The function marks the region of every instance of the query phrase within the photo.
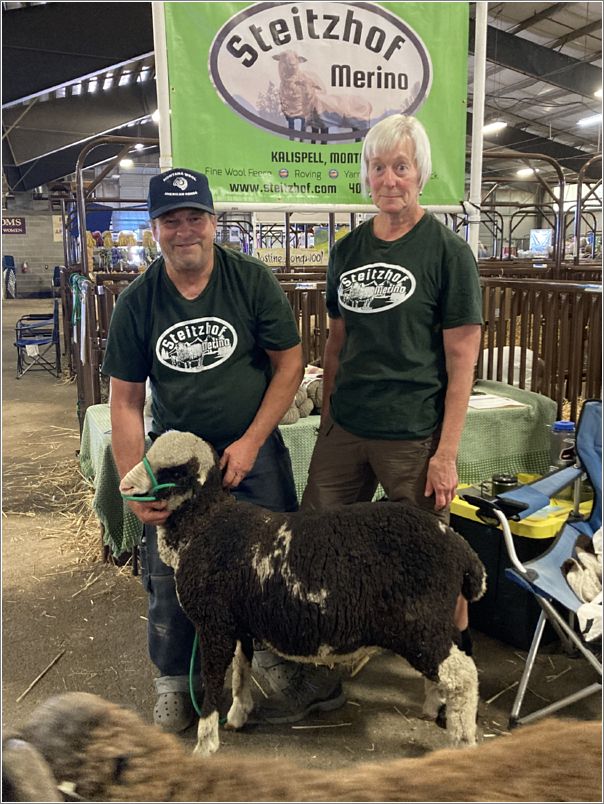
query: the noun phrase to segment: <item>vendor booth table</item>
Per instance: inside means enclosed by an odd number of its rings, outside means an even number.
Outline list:
[[[460,482],[477,483],[498,472],[527,472],[539,474],[547,470],[549,462],[549,425],[555,420],[556,404],[547,397],[493,381],[477,381],[473,392],[482,396],[490,395],[504,405],[506,399],[520,405],[512,407],[497,407],[469,408],[460,448],[458,467]],[[117,556],[138,544],[142,533],[142,525],[123,501],[119,492],[119,480],[111,450],[111,428],[109,406],[102,404],[89,407],[86,412],[81,441],[80,462],[82,473],[93,482],[95,490],[93,506],[102,526],[104,544]],[[300,500],[304,489],[319,422],[319,416],[309,416],[292,425],[282,425],[280,429],[291,456],[297,492]]]

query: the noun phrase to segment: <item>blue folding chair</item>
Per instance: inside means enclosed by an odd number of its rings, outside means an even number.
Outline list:
[[[14,344],[17,349],[17,380],[29,371],[46,371],[61,377],[61,357],[59,335],[59,300],[55,298],[52,313],[44,314],[27,314],[20,317],[16,323]]]
[[[548,715],[570,704],[602,690],[602,664],[597,655],[598,647],[586,642],[575,626],[577,610],[583,603],[570,586],[563,571],[564,562],[575,557],[577,540],[582,535],[591,538],[602,524],[602,400],[589,400],[584,403],[577,428],[576,439],[577,465],[555,471],[534,482],[489,499],[482,498],[469,490],[460,492],[459,496],[478,509],[477,514],[483,521],[497,522],[501,525],[508,554],[512,566],[505,570],[505,575],[535,597],[541,610],[509,720],[510,727]],[[520,712],[541,642],[545,626],[548,620],[565,645],[579,651],[599,674],[599,681],[521,717]],[[518,558],[508,520],[521,520],[550,504],[550,499],[570,485],[574,486],[574,509],[549,549],[540,556],[524,563]],[[586,472],[594,490],[593,508],[588,518],[581,517],[578,513],[580,482],[582,472]]]
[[[16,299],[16,274],[15,261],[13,255],[3,255],[2,260],[4,292],[4,298],[9,299]]]

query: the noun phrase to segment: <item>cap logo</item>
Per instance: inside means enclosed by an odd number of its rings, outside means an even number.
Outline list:
[[[165,173],[152,177],[149,183],[149,189],[147,204],[151,219],[153,219],[172,210],[190,206],[204,210],[210,214],[214,214],[213,200],[206,176],[193,170],[174,169]]]

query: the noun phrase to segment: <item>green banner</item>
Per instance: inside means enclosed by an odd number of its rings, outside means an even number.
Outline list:
[[[322,2],[286,2],[234,3],[165,2],[173,166],[194,168],[207,174],[216,202],[312,204],[370,204],[360,187],[360,155],[362,139],[370,127],[388,115],[397,112],[416,115],[426,128],[432,147],[433,174],[422,194],[423,205],[455,204],[464,198],[467,68],[469,2],[415,3]]]

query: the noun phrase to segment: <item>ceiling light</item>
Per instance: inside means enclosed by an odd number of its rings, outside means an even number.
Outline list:
[[[602,98],[602,88],[600,88],[594,92],[594,96],[598,98]]]
[[[160,118],[159,110],[157,109],[152,113],[151,118],[153,122],[158,123]]]
[[[123,158],[125,159],[120,160],[120,166],[124,168],[128,168],[133,167],[134,163],[132,159],[128,158]]]
[[[140,151],[144,149],[144,147],[145,147],[143,143],[136,143],[134,147],[136,151]]]
[[[119,174],[112,174],[110,178],[114,180],[119,180],[120,177]]]
[[[594,115],[582,119],[577,122],[577,125],[582,127],[593,126],[591,125],[601,124],[602,120],[602,113]]]
[[[540,172],[539,169],[535,169],[527,167],[520,169],[516,171],[516,176],[526,177],[534,174]]]
[[[483,134],[493,133],[507,127],[507,123],[503,121],[494,121],[487,124],[483,127]]]

